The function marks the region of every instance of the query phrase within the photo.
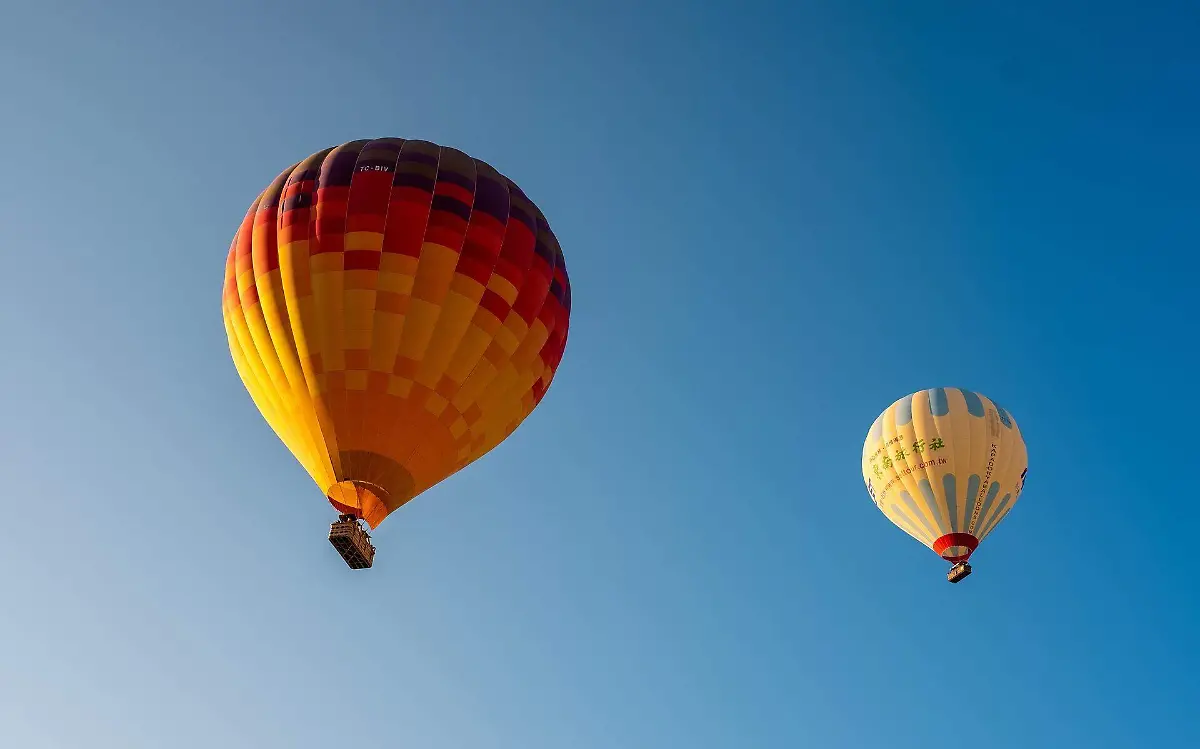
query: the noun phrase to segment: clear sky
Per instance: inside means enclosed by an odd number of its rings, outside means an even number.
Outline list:
[[[26,0],[5,4],[0,19],[0,337],[0,458],[6,526],[0,557],[0,745],[22,749],[409,747],[428,749],[630,749],[1200,746],[1200,597],[1192,535],[1200,516],[1194,491],[1200,186],[1200,14],[1194,2],[665,2],[164,2]],[[546,212],[566,252],[574,289],[570,344],[549,397],[508,443],[390,517],[375,535],[380,557],[370,573],[350,573],[324,538],[333,510],[254,409],[229,359],[218,300],[228,244],[249,202],[282,168],[323,147],[375,135],[423,138],[465,149],[512,177]],[[900,395],[935,386],[966,386],[1001,401],[1020,421],[1032,458],[1023,501],[977,554],[971,579],[948,586],[943,561],[891,525],[871,504],[860,475],[861,443],[874,417]]]

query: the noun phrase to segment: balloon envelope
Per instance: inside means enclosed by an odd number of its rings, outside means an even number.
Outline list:
[[[1026,447],[1015,419],[1004,409],[982,395],[958,388],[937,388],[918,392],[896,401],[877,418],[867,434],[862,457],[863,476],[872,500],[890,521],[950,562],[965,561],[1011,510],[1020,497],[1028,464]]]
[[[250,206],[227,256],[222,308],[230,350],[240,377],[263,416],[339,511],[361,517],[373,527],[410,499],[487,453],[520,425],[546,394],[566,347],[571,294],[562,252],[544,216],[517,186],[490,166],[457,150],[422,141],[389,138],[355,141],[318,152],[280,174]]]

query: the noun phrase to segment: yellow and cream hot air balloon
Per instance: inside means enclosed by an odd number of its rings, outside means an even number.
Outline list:
[[[914,393],[896,401],[875,420],[867,435],[862,454],[863,477],[872,500],[889,520],[953,565],[948,575],[949,582],[958,582],[972,572],[968,560],[979,544],[1002,522],[1020,497],[1028,465],[1026,446],[1017,423],[1005,409],[980,394],[958,388],[937,388]]]
[[[562,251],[542,212],[509,178],[461,151],[424,141],[387,138],[355,141],[318,152],[281,173],[251,205],[228,251],[222,310],[231,353],[239,375],[263,416],[342,517],[330,531],[330,540],[352,568],[370,567],[375,552],[359,519],[374,528],[401,505],[476,460],[507,438],[542,400],[564,356],[572,297]]]

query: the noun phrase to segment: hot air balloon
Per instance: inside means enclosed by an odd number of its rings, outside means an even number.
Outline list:
[[[961,388],[934,388],[903,397],[886,409],[872,424],[864,444],[862,459],[863,476],[871,499],[890,521],[953,565],[946,579],[956,584],[972,572],[968,560],[979,545],[1011,511],[1021,495],[1028,465],[1026,446],[1015,419],[1002,407],[982,395]]]
[[[567,339],[571,293],[562,251],[542,212],[514,183],[487,164],[455,149],[424,141],[388,138],[355,141],[320,151],[281,173],[252,203],[235,236],[227,258],[222,305],[229,346],[237,372],[261,414],[340,514],[328,538],[353,570],[372,566],[375,550],[360,520],[374,530],[390,513],[490,451],[511,434],[543,399],[561,362]]]

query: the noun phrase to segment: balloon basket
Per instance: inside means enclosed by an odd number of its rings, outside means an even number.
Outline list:
[[[351,569],[364,569],[372,566],[376,548],[372,545],[368,533],[363,529],[354,515],[341,515],[338,521],[331,525],[328,539]]]
[[[952,566],[947,575],[947,580],[951,583],[957,583],[964,579],[971,574],[972,568],[968,562],[964,561]]]

